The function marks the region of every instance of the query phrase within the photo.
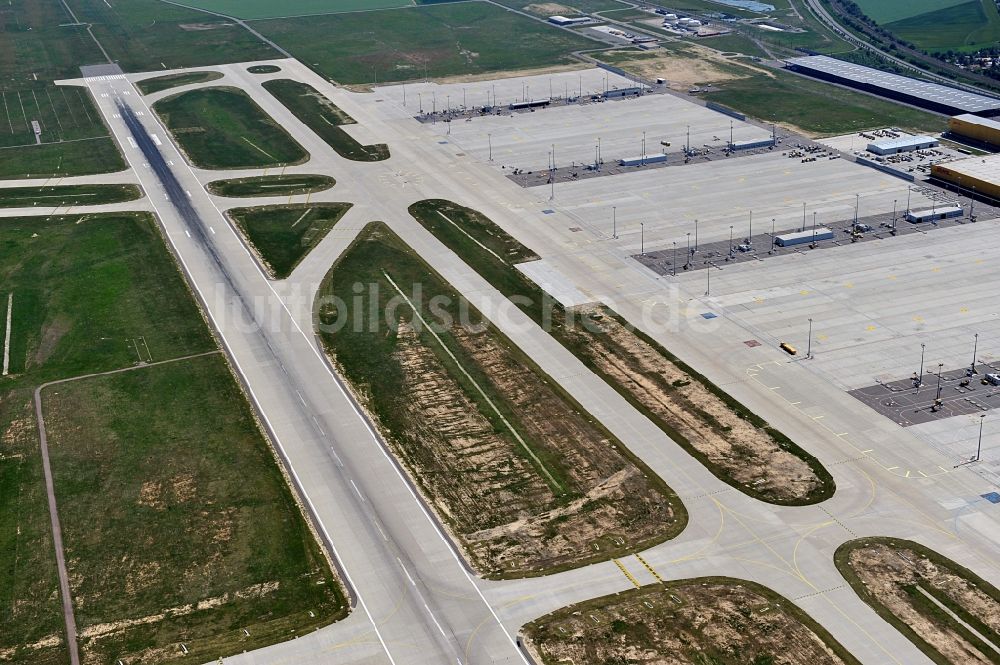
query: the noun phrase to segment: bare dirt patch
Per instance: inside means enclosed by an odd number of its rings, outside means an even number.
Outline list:
[[[746,63],[739,60],[726,58],[714,50],[693,45],[685,45],[682,49],[674,50],[665,48],[647,52],[615,51],[608,51],[609,61],[629,72],[648,79],[665,78],[672,89],[686,91],[694,86],[701,86],[749,77],[754,74],[772,75],[764,69]]]
[[[57,316],[56,318],[46,323],[42,330],[37,350],[34,355],[34,365],[43,365],[55,350],[59,342],[65,334],[69,331],[70,325],[69,321],[62,317]]]
[[[537,3],[528,5],[523,8],[525,11],[544,16],[563,15],[569,15],[576,14],[576,10],[570,7],[556,3]]]
[[[784,598],[759,585],[717,578],[702,578],[646,587],[564,608],[525,626],[528,646],[536,661],[545,665],[561,663],[616,663],[718,665],[765,663],[776,665],[853,665],[858,662],[806,615]]]
[[[1000,663],[1000,655],[974,633],[1000,647],[1000,596],[995,588],[947,559],[914,543],[889,539],[870,539],[848,543],[837,552],[837,561],[845,575],[862,597],[881,614],[887,611],[893,619],[903,624],[903,632],[926,652],[928,648],[955,665]],[[957,620],[929,598],[928,594],[950,609],[961,621]]]
[[[805,459],[792,452],[768,431],[739,414],[701,382],[662,354],[659,350],[626,327],[603,307],[588,307],[576,311],[588,319],[588,326],[596,329],[596,334],[587,334],[580,326],[567,334],[579,337],[575,348],[602,373],[663,425],[684,441],[712,467],[722,471],[724,480],[766,500],[782,503],[806,502],[823,489],[824,482]]]
[[[182,30],[198,32],[199,31],[206,31],[220,29],[230,27],[236,24],[226,22],[216,22],[212,23],[187,23],[179,24],[179,26]]]

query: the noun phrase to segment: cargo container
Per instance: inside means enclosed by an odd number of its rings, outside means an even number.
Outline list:
[[[629,157],[620,159],[618,164],[621,166],[638,166],[646,164],[663,163],[667,161],[667,155],[660,153],[658,154],[652,154],[644,156]]]
[[[833,239],[834,235],[833,231],[825,227],[820,227],[813,230],[809,230],[797,232],[786,233],[775,236],[775,242],[778,246],[783,247],[809,243],[817,241]]]
[[[911,211],[906,213],[905,219],[912,223],[918,223],[956,217],[960,217],[964,214],[964,210],[961,206],[955,205],[938,207],[930,210],[916,211]]]

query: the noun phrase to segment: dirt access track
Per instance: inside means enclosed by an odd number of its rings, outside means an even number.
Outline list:
[[[725,578],[696,578],[649,586],[563,608],[524,626],[528,647],[537,663],[542,665],[607,663],[719,665],[804,665],[857,665],[857,661],[823,629],[791,602],[766,588],[752,583]]]
[[[841,572],[859,595],[882,616],[894,625],[932,660],[940,664],[964,665],[1000,663],[1000,592],[975,574],[941,555],[914,542],[887,538],[868,538],[847,542],[836,551],[835,561]]]

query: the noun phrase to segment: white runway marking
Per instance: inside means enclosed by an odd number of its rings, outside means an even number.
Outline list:
[[[151,137],[156,146],[160,146],[163,144],[162,143],[158,136],[155,134],[151,134]]]
[[[12,318],[13,293],[9,293],[8,297],[6,318],[4,347],[3,356],[3,362],[2,375],[5,376],[9,374],[10,345],[12,332],[11,328]]]

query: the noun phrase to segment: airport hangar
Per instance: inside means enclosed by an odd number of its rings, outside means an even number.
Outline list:
[[[1000,200],[1000,154],[985,156],[979,156],[933,165],[931,171],[931,177],[957,187],[961,190],[971,191],[978,195],[984,196],[996,200]]]
[[[826,56],[819,55],[793,58],[784,61],[789,70],[823,80],[843,85],[939,113],[950,115],[971,114],[983,117],[1000,116],[1000,99],[970,92],[951,87],[890,73]]]

